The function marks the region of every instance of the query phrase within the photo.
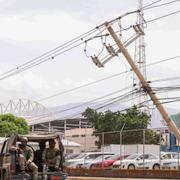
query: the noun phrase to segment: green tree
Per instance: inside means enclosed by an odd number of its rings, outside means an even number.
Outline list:
[[[17,117],[12,114],[7,114],[3,115],[0,115],[0,135],[2,136],[6,135],[9,136],[13,134],[25,134],[29,132],[29,127],[25,119],[21,117]]]
[[[123,145],[124,144],[132,144],[143,143],[143,139],[144,133],[142,129],[146,129],[145,134],[145,143],[153,144],[157,144],[159,141],[159,135],[156,133],[148,129],[147,128],[150,122],[150,120],[149,116],[145,113],[141,111],[135,106],[133,106],[133,107],[127,110],[125,114],[119,111],[115,112],[113,112],[109,110],[103,113],[101,112],[97,112],[97,111],[90,108],[87,108],[83,115],[85,117],[92,123],[94,130],[94,134],[99,137],[99,141],[95,142],[100,146],[102,143],[102,136],[104,135],[104,143],[107,144],[116,144],[120,143],[120,137],[121,135]],[[123,128],[122,134],[116,132],[121,130]],[[113,133],[106,133],[107,132],[115,132]],[[104,133],[104,134],[99,134],[97,133]]]

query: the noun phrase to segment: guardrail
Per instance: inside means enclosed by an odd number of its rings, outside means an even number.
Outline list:
[[[69,176],[82,176],[97,177],[101,177],[120,178],[152,178],[169,179],[179,179],[180,175],[180,170],[131,170],[113,169],[102,169],[98,168],[94,169],[76,168],[68,168],[67,167],[66,172],[68,175]]]

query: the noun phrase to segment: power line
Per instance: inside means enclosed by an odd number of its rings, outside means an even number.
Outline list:
[[[115,91],[102,96],[91,100],[80,104],[72,107],[61,110],[56,110],[58,111],[53,112],[53,114],[56,114],[68,111],[74,109],[81,107],[82,107],[89,104],[98,101],[96,100],[100,100],[116,94],[129,89],[132,87],[130,86],[126,87],[122,89],[118,90]],[[42,116],[47,115],[47,113],[45,114],[39,115],[39,117]],[[114,99],[115,98],[110,98],[110,100]],[[109,102],[109,99],[108,100]]]
[[[60,95],[73,91],[78,89],[92,85],[100,82],[103,81],[116,77],[121,75],[129,71],[125,71],[109,76],[106,77],[92,82],[79,86],[68,90],[63,91],[47,97],[37,100],[39,101],[37,102],[46,100],[52,98],[53,98]]]
[[[127,70],[119,73],[113,74],[115,75],[108,76],[104,78],[94,81],[90,83],[85,84],[71,89],[63,91],[47,97],[37,100],[38,102],[40,101],[44,101],[58,96],[66,93],[71,92],[75,90],[89,86],[103,81],[119,76],[132,71],[133,70]],[[174,57],[164,59],[153,63],[147,64],[147,68],[149,66],[157,65],[158,64],[172,60],[174,60],[178,58],[180,58],[180,56],[172,56]],[[150,82],[155,82],[159,80],[154,80]]]
[[[2,80],[19,73],[31,68],[45,62],[49,60],[53,60],[54,58],[79,46],[83,44],[84,44],[83,39],[87,37],[100,30],[101,27],[97,27],[92,30],[91,30],[86,33],[82,34],[82,35],[75,38],[62,45],[47,52],[39,56],[38,57],[31,60],[18,66],[17,67],[10,70],[1,74],[0,75],[0,80]],[[98,34],[99,36],[99,31],[94,37],[91,38],[95,38]],[[103,30],[104,31],[103,29],[101,32],[101,34]],[[78,44],[76,43],[79,42]]]
[[[155,1],[151,3],[144,6],[143,5],[143,9],[144,9],[157,3],[163,0],[158,0],[156,1]]]
[[[180,10],[176,11],[175,11],[171,13],[166,14],[162,16],[156,17],[158,18],[151,19],[147,21],[146,22],[146,23],[150,23],[158,20],[163,18],[168,17],[175,14],[180,13]]]
[[[129,92],[125,94],[118,96],[114,98],[109,99],[105,102],[102,104],[98,105],[98,107],[94,107],[96,106],[92,107],[96,109],[94,110],[98,110],[101,109],[105,107],[110,107],[108,106],[116,103],[122,101],[120,102],[127,102],[131,100],[126,100],[125,99],[134,93],[136,93],[139,91],[132,91],[130,92]],[[85,111],[80,111],[60,118],[63,119],[72,118],[80,115]],[[180,98],[178,97],[170,97],[168,98],[157,98],[160,100],[172,99],[177,99],[176,100],[171,101],[173,100],[165,102],[161,102],[161,104],[171,103],[173,102],[180,101],[180,100],[179,100],[176,98]],[[150,98],[149,100],[142,102],[138,104],[134,104],[138,107],[138,106],[141,107],[142,107],[143,104],[147,102],[151,102]],[[139,96],[135,97],[133,98],[135,99],[139,97]],[[125,100],[125,101],[123,101],[121,100]],[[56,114],[58,112],[57,110]],[[125,108],[128,109],[130,108]],[[124,111],[123,109],[122,111]]]
[[[0,76],[2,76],[13,71],[18,69],[35,61],[44,58],[42,57],[46,57],[46,58],[53,55],[53,53],[59,51],[59,49],[63,49],[68,46],[73,44],[81,39],[93,33],[95,33],[93,32],[98,30],[95,28],[93,29],[92,29],[85,33],[81,35],[76,37],[69,41],[61,45],[56,47],[56,48],[50,50],[37,57],[30,60],[18,66],[17,67],[10,70],[4,73],[0,74]]]
[[[136,93],[139,91],[135,92],[136,91],[132,92],[132,91],[125,94],[118,96],[114,98],[109,99],[108,101],[100,105],[97,106],[99,107],[94,107],[96,111],[97,110],[98,110],[108,106],[116,103],[126,99],[126,98],[130,96],[130,94],[135,93]],[[168,98],[157,98],[160,100],[164,100],[171,99],[171,101],[160,102],[162,103],[160,104],[163,104],[175,102],[180,101],[180,99],[177,99],[180,97],[170,97]],[[60,118],[63,119],[72,118],[80,115],[85,111],[80,111]],[[140,106],[141,108],[143,104],[147,102],[151,102],[150,98],[149,100],[147,100],[138,104],[135,104],[136,106],[140,108]],[[124,111],[128,109],[130,108],[125,108],[127,109],[121,110]],[[46,116],[44,116],[39,119],[42,119],[44,117],[48,117]],[[133,99],[140,97],[138,96]],[[129,101],[131,100],[127,100],[125,102]]]
[[[159,82],[168,81],[176,80],[180,79],[180,76],[175,76],[177,77],[164,78],[153,80],[149,82],[153,83]]]
[[[83,44],[82,42],[69,48],[66,47],[68,47],[79,41],[80,41],[84,40],[82,39],[96,32],[99,28],[103,28],[104,24],[100,25],[95,28],[71,40],[66,43],[55,48],[31,60],[8,71],[4,73],[0,74],[0,80],[2,80],[19,73],[31,68],[40,64],[56,57],[72,49]],[[146,21],[146,23],[149,23],[165,17],[175,14],[180,12],[180,11],[175,11],[175,12],[164,15],[150,20]],[[108,22],[113,23],[121,18],[130,14],[137,13],[140,11],[138,10],[134,11],[133,11],[126,13],[123,15],[111,21]],[[96,37],[95,35],[94,38]],[[66,48],[68,49],[65,49]]]
[[[166,3],[164,3],[157,5],[148,7],[144,7],[143,10],[147,10],[157,8],[157,7],[161,7],[167,5],[172,4],[176,2],[180,2],[180,0],[174,0]]]

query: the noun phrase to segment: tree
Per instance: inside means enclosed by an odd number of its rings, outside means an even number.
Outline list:
[[[145,143],[155,144],[159,143],[159,135],[151,130],[148,130],[147,128],[150,122],[150,118],[149,117],[146,113],[141,111],[135,106],[133,106],[133,107],[127,110],[125,114],[119,111],[115,112],[113,112],[109,110],[103,113],[104,112],[97,112],[97,111],[90,108],[87,108],[83,114],[83,116],[87,118],[92,124],[94,129],[94,134],[99,137],[99,141],[95,142],[100,146],[102,143],[102,137],[104,140],[104,144],[116,144],[120,143],[120,137],[121,135],[123,145],[124,144],[132,144],[143,143],[143,136],[145,135]],[[146,129],[145,133],[144,135],[143,129]],[[122,130],[123,127],[123,130],[121,134],[120,131]],[[111,133],[105,133],[107,132],[113,132]],[[101,134],[97,134],[99,133],[103,133],[103,135]]]
[[[21,117],[17,117],[12,114],[7,114],[3,115],[0,115],[0,135],[2,136],[6,135],[9,136],[13,134],[25,134],[29,132],[29,127],[25,119]]]

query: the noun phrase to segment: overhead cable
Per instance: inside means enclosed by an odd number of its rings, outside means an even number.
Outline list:
[[[39,103],[39,101],[43,101],[56,97],[60,95],[74,91],[78,89],[86,87],[100,82],[116,77],[132,71],[133,70],[127,70],[119,73],[113,74],[115,75],[108,76],[104,78],[88,83],[82,85],[74,88],[63,91],[47,97],[37,100]],[[147,68],[149,66],[157,65],[158,64],[172,60],[174,60],[180,58],[180,56],[172,56],[174,57],[164,59],[162,60],[157,61],[153,63],[147,64]],[[158,82],[158,80],[152,80],[151,82]],[[160,82],[161,80],[161,79],[159,80]]]
[[[147,7],[143,7],[142,9],[144,10],[142,11],[152,9],[159,7],[160,7],[171,4],[176,2],[180,2],[180,0],[174,0],[166,3],[163,3],[158,5]]]

